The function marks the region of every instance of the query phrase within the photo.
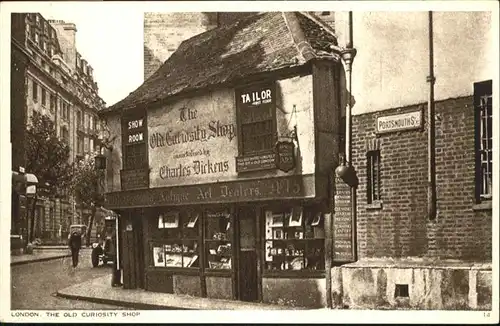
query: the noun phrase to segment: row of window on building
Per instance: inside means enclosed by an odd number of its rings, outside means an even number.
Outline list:
[[[50,111],[53,113],[57,110],[59,105],[61,111],[61,115],[62,119],[69,121],[70,119],[70,104],[61,98],[57,101],[57,94],[45,89],[44,86],[40,85],[34,80],[32,80],[32,99],[36,104],[40,99],[41,105],[45,107],[49,104]],[[85,129],[90,131],[94,131],[97,127],[97,123],[98,119],[95,115],[83,112],[79,110],[77,112],[77,126]],[[58,106],[58,102],[60,103]]]
[[[56,51],[58,51],[57,43],[57,39],[55,30],[47,21],[43,20],[43,22],[38,14],[30,14],[28,16],[31,21],[26,23],[26,31],[28,38],[32,40],[35,44],[47,54],[51,57],[56,54]],[[35,23],[33,23],[33,17],[31,16],[35,16]]]

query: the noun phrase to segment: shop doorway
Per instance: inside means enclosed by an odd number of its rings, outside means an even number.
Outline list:
[[[122,244],[123,280],[124,289],[129,289],[144,288],[144,258],[142,225],[141,216],[136,212],[135,211],[124,214],[123,225],[119,226],[122,231]]]
[[[257,270],[258,266],[257,262],[256,239],[256,211],[252,208],[240,208],[236,219],[238,222],[238,237],[239,243],[238,248],[239,252],[238,267],[238,299],[244,301],[258,301],[258,279]]]

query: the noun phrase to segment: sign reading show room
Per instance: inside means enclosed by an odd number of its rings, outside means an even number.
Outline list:
[[[396,132],[406,130],[418,129],[422,127],[422,110],[417,111],[399,114],[394,115],[382,116],[377,117],[376,128],[378,133]]]

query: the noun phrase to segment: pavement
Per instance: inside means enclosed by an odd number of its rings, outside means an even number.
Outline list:
[[[197,297],[186,295],[181,295],[146,291],[142,289],[124,289],[121,287],[111,287],[111,275],[107,275],[65,288],[57,291],[57,295],[64,298],[127,307],[134,307],[135,309],[182,310],[290,310],[307,309],[301,308],[268,304],[219,299]]]
[[[111,267],[107,266],[92,267],[90,250],[82,249],[80,253],[79,263],[76,269],[72,267],[72,261],[71,257],[67,257],[42,261],[32,261],[29,263],[13,265],[10,266],[10,285],[11,289],[10,300],[10,306],[12,310],[46,310],[50,311],[57,310],[122,310],[131,308],[96,303],[87,301],[72,300],[63,298],[57,296],[57,290],[81,283],[95,278],[99,278],[111,274]],[[8,300],[3,300],[2,303],[8,304]]]

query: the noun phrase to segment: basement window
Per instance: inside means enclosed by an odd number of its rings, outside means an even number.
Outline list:
[[[395,298],[408,298],[409,296],[409,288],[408,284],[396,284],[395,287]]]

